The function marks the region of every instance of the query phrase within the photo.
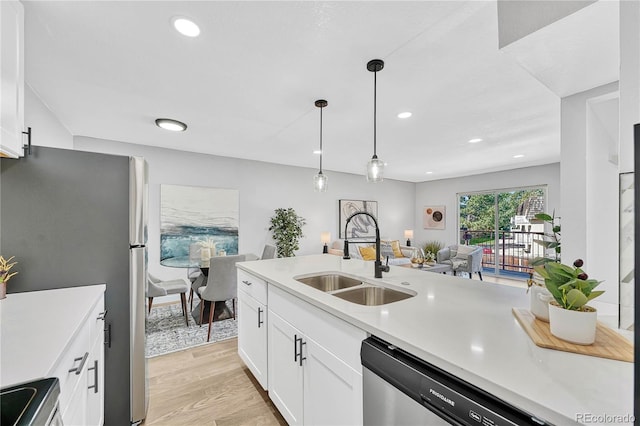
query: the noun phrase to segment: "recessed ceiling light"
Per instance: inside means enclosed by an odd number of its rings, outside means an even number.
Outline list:
[[[431,171],[427,171],[426,174],[433,174],[433,172]]]
[[[475,139],[471,139],[467,142],[470,143],[478,143],[483,141],[483,139],[479,138],[473,138]]]
[[[155,120],[157,126],[166,130],[175,131],[175,132],[184,131],[188,128],[186,124],[176,120],[165,118],[160,118]]]
[[[522,158],[526,155],[522,154],[516,154],[518,155],[514,155],[513,158]]]
[[[191,37],[196,37],[200,34],[200,30],[197,24],[190,20],[186,18],[181,17],[177,17],[173,19],[173,25],[176,30],[180,33],[186,36]]]
[[[314,149],[313,154],[318,155],[319,155],[323,152],[320,150],[315,150]]]
[[[397,115],[397,117],[402,119],[411,117],[412,115],[412,113],[410,112],[402,112]]]

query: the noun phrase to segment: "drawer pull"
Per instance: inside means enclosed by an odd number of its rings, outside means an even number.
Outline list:
[[[94,393],[98,393],[98,360],[94,360],[94,365],[93,367],[89,367],[88,370],[93,370],[94,372],[94,384],[90,386],[88,386],[88,389],[94,389]]]
[[[107,314],[108,310],[106,310],[98,314],[97,320],[102,320],[104,321]]]
[[[75,372],[76,376],[77,375],[81,374],[82,368],[83,368],[89,354],[90,353],[86,352],[85,353],[83,357],[76,358],[74,359],[74,363],[80,361],[81,361],[79,366],[68,370],[69,373]]]
[[[111,324],[109,323],[110,324],[106,324],[104,330],[104,340],[103,342],[106,347],[111,348]]]
[[[253,284],[251,282],[247,280],[243,280],[242,282],[246,285],[249,286]]]

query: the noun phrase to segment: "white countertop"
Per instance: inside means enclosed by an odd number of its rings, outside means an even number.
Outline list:
[[[380,279],[373,278],[373,263],[354,259],[347,260],[331,255],[313,255],[290,258],[238,263],[238,267],[262,278],[274,285],[469,382],[533,414],[558,425],[575,422],[578,414],[629,416],[633,414],[633,363],[610,360],[537,347],[518,323],[511,311],[512,307],[529,307],[529,296],[523,289],[395,266]],[[322,292],[294,280],[294,276],[327,271],[338,271],[364,278],[369,282],[417,292],[415,297],[382,306],[361,306]]]
[[[98,299],[107,287],[103,285],[98,285],[8,294],[6,299],[0,300],[0,387],[5,387],[13,384],[50,376],[59,356],[68,346],[82,324],[86,320]]]

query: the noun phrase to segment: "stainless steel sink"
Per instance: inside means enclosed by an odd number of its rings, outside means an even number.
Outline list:
[[[20,425],[29,425],[62,424],[53,421],[58,405],[58,399],[60,392],[59,380],[56,378],[47,378],[37,380],[32,382],[19,384],[6,388],[0,389],[0,424],[9,426]]]
[[[373,306],[383,305],[407,299],[412,297],[414,295],[385,287],[378,287],[366,286],[347,290],[333,294],[334,296],[350,302],[362,305]]]
[[[324,292],[330,292],[357,286],[362,284],[362,281],[354,278],[339,274],[333,273],[323,274],[298,278],[295,279],[302,283]]]

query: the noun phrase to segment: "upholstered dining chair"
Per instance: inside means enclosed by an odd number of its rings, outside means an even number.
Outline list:
[[[189,289],[189,285],[185,279],[180,279],[165,281],[159,279],[151,274],[148,274],[146,294],[148,301],[148,307],[149,313],[151,312],[152,304],[155,297],[165,296],[171,294],[180,294],[181,300],[182,312],[185,318],[188,327],[188,316],[186,300],[186,294]]]
[[[261,260],[268,259],[274,259],[276,256],[276,246],[268,244],[265,244],[264,248],[262,253]]]
[[[215,302],[233,300],[233,318],[235,321],[236,315],[235,299],[237,296],[237,278],[236,263],[245,260],[246,255],[232,255],[230,256],[224,256],[214,257],[210,259],[210,267],[208,276],[206,282],[206,286],[199,287],[197,291],[199,296],[202,301],[200,305],[200,324],[202,327],[204,307],[205,303],[210,303],[207,341],[210,341],[211,328],[214,318]]]

